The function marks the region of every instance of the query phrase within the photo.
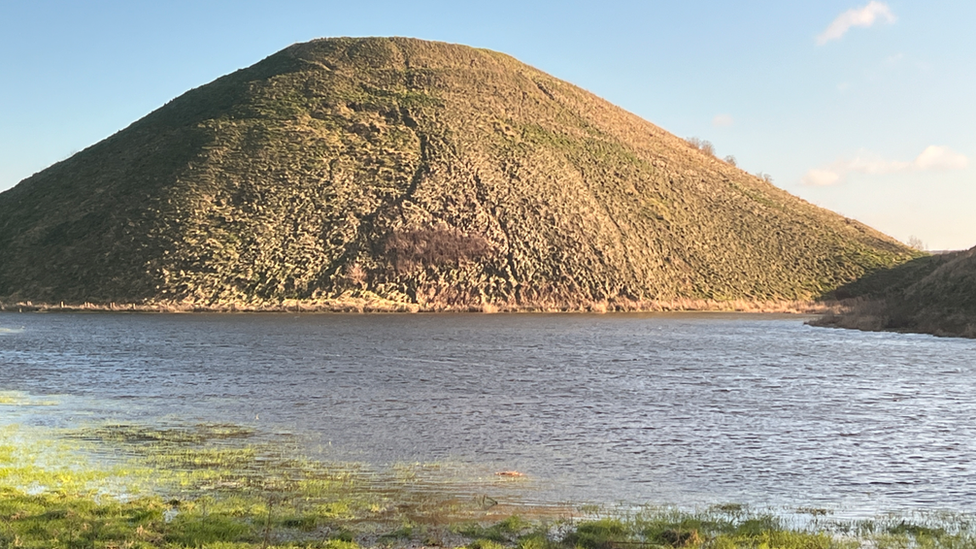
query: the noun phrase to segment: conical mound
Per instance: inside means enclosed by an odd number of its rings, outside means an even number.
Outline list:
[[[866,226],[814,206],[688,145],[685,141],[585,91],[499,53],[462,46],[398,38],[323,39],[294,45],[252,66],[184,94],[119,133],[35,175],[0,196],[0,299],[57,302],[178,303],[204,307],[257,306],[291,300],[313,302],[363,294],[429,309],[477,307],[575,309],[594,303],[630,304],[682,298],[724,300],[785,300],[814,298],[873,269],[908,259],[910,250]]]

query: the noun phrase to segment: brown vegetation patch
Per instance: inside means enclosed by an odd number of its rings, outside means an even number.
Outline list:
[[[463,262],[473,262],[484,258],[490,251],[490,246],[486,239],[480,235],[469,235],[443,228],[419,229],[392,233],[384,242],[383,251],[398,273],[407,273],[421,266],[434,266],[457,265]]]

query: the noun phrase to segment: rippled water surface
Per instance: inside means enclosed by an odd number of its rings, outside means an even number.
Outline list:
[[[88,422],[220,421],[250,425],[267,434],[292,433],[307,441],[308,451],[378,464],[408,461],[445,461],[524,471],[534,480],[534,498],[544,501],[643,502],[689,505],[729,502],[774,506],[817,506],[868,513],[922,509],[976,510],[976,341],[810,328],[798,317],[743,315],[228,315],[0,314],[0,390],[57,398],[58,406],[0,406],[0,423],[67,426]]]

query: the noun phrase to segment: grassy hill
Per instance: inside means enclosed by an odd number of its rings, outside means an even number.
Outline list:
[[[257,307],[291,301],[326,305],[357,296],[426,309],[576,309],[597,304],[630,309],[657,300],[802,300],[816,298],[869,272],[911,259],[913,251],[868,227],[805,202],[694,147],[637,116],[503,54],[462,46],[399,38],[339,39],[300,43],[177,98],[113,136],[29,178],[0,196],[0,301],[172,304],[199,307]]]
[[[976,338],[976,247],[967,251],[922,257],[889,269],[880,270],[835,291],[831,297],[853,301],[849,311],[843,314],[825,316],[817,325],[864,329],[928,333],[938,335]]]

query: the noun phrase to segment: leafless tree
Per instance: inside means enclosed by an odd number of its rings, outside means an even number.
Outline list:
[[[710,156],[715,156],[715,151],[714,147],[712,143],[708,141],[703,141],[701,145],[700,150],[704,153]]]
[[[907,245],[912,248],[919,251],[926,251],[927,247],[925,243],[918,237],[914,235],[910,235],[907,241]]]
[[[696,137],[690,137],[685,140],[690,146],[710,156],[714,156],[715,152],[714,147],[712,143],[706,140],[702,140]]]

